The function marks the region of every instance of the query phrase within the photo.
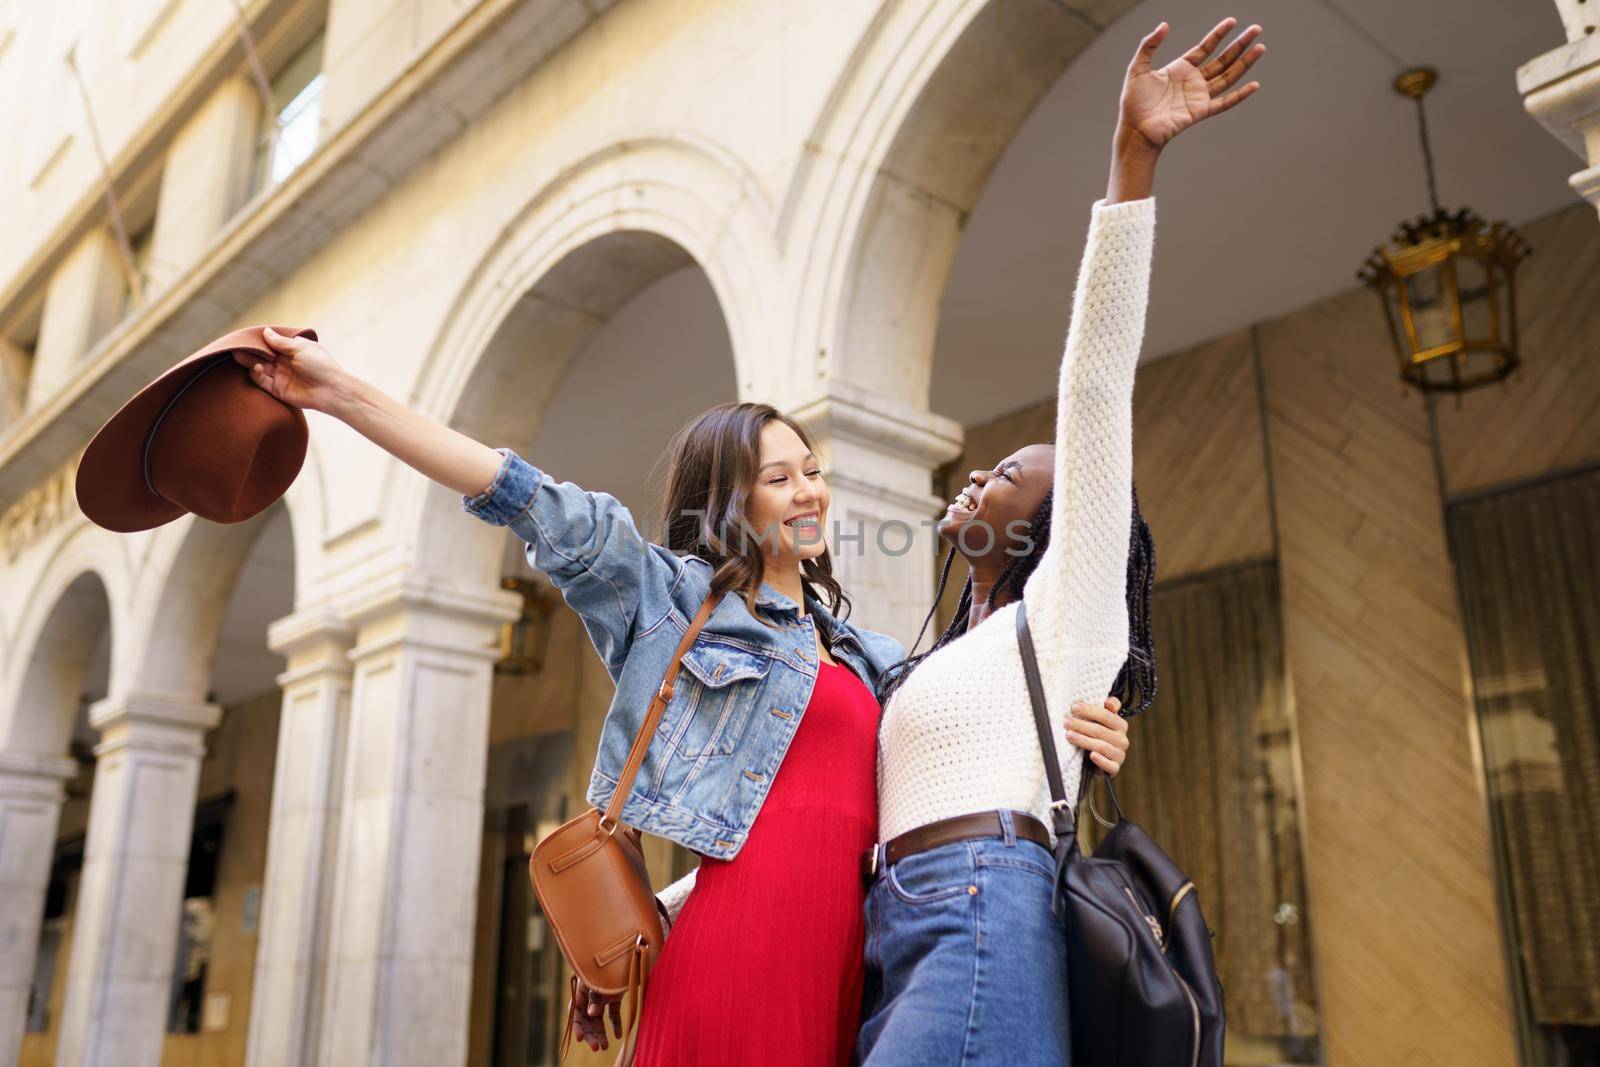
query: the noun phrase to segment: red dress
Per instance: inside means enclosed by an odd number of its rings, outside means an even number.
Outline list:
[[[845,666],[823,663],[803,717],[744,846],[732,860],[703,859],[692,891],[671,930],[650,977],[638,1031],[637,1067],[847,1067],[859,1027],[863,977],[864,894],[858,861],[877,838],[876,741],[879,706],[870,689]]]

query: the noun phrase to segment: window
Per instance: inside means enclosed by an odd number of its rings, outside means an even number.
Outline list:
[[[320,32],[271,82],[273,112],[262,116],[262,133],[257,149],[253,193],[260,193],[282,181],[311,156],[317,146],[320,133],[322,93],[325,81],[322,66],[324,37]]]
[[[150,253],[154,229],[153,221],[130,235],[129,242],[132,255],[131,274],[125,275],[123,304],[121,317],[127,317],[144,302],[150,287]]]
[[[37,348],[43,301],[39,298],[28,312],[12,323],[0,340],[0,435],[20,418],[25,405]]]
[[[1446,510],[1464,610],[1503,912],[1508,930],[1524,1062],[1576,1064],[1600,1060],[1600,603],[1595,596],[1600,580],[1600,467],[1452,502]]]
[[[1196,885],[1206,919],[1215,932],[1213,947],[1227,999],[1227,1063],[1313,1064],[1321,1062],[1319,1014],[1299,828],[1299,796],[1293,768],[1296,741],[1286,695],[1277,564],[1271,561],[1239,565],[1155,585],[1151,614],[1160,680],[1153,705],[1134,727],[1137,737],[1116,787],[1124,810],[1162,845]],[[1096,786],[1097,804],[1104,809],[1103,786]]]

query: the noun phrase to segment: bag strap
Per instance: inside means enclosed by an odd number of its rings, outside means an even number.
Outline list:
[[[682,660],[722,597],[722,592],[708,595],[679,643],[667,668],[663,681],[650,705],[645,718],[639,729],[613,795],[601,820],[601,827],[613,833],[619,823],[620,815],[635,779],[667,705],[673,694],[675,682]]]
[[[1019,648],[1053,802],[1050,809],[1057,838],[1075,837],[1077,830],[1077,811],[1067,800],[1059,765],[1059,756],[1053,737],[1043,685],[1026,617],[1025,600],[1018,599],[1016,614],[1016,628]],[[1084,777],[1092,774],[1094,769],[1085,750],[1082,760]]]

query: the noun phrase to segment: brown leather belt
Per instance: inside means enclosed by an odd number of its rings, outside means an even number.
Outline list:
[[[861,873],[864,881],[872,881],[883,867],[891,865],[908,856],[956,841],[979,838],[1002,838],[1004,834],[999,812],[989,811],[945,819],[913,829],[863,853],[861,860]],[[1043,823],[1030,814],[1014,811],[1011,815],[1016,838],[1037,842],[1048,850],[1051,846],[1049,832]]]

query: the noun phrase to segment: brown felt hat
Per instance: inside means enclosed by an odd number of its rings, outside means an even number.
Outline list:
[[[253,517],[281,497],[299,473],[307,450],[308,432],[304,412],[278,400],[251,381],[248,371],[234,360],[233,353],[240,351],[273,357],[260,325],[232,331],[184,359],[129,400],[97,433],[86,449],[76,475],[76,496],[82,512],[98,526],[121,533],[151,529],[191,512],[219,524],[237,523]],[[272,326],[278,334],[318,339],[311,328]]]

